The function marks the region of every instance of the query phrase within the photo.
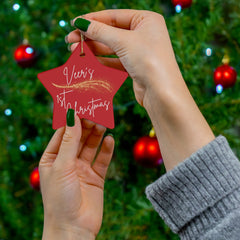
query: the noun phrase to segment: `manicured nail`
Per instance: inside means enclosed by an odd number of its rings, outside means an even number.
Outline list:
[[[72,127],[74,126],[75,122],[74,110],[72,109],[68,109],[67,114],[67,126]]]
[[[68,44],[69,43],[68,40],[68,35],[66,35],[65,38],[65,43]]]
[[[107,136],[109,136],[114,137],[112,133],[108,133]]]
[[[83,31],[86,32],[91,22],[83,18],[77,18],[74,23],[74,25],[77,29],[78,28]]]

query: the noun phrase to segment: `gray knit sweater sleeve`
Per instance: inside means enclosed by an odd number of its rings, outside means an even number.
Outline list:
[[[151,202],[156,210],[173,232],[178,233],[182,240],[192,240],[196,239],[203,240],[221,240],[225,239],[232,240],[240,240],[240,163],[229,146],[227,141],[224,136],[220,136],[193,154],[183,162],[150,185],[146,189],[146,193],[147,197]]]

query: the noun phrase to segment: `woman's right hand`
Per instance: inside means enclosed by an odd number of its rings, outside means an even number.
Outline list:
[[[133,80],[134,91],[136,99],[140,105],[144,106],[150,117],[159,142],[166,169],[170,170],[192,154],[194,152],[214,139],[214,136],[209,126],[196,105],[187,87],[177,64],[165,22],[163,17],[156,13],[148,11],[130,10],[106,10],[79,16],[73,20],[74,25],[81,28],[81,23],[83,23],[81,32],[78,29],[70,33],[67,38],[69,43],[73,43],[72,50],[76,47],[77,42],[81,42],[81,33],[87,38],[87,43],[95,55],[104,55],[115,54],[120,58],[99,58],[103,64],[113,67],[126,70]],[[82,20],[77,19],[82,18],[89,20],[90,22]]]
[[[67,42],[72,43],[71,50],[73,51],[81,40],[81,33],[88,38],[86,42],[95,55],[109,55],[116,54],[120,59],[112,58],[98,57],[103,64],[120,69],[125,69],[129,74],[133,80],[133,85],[136,99],[140,105],[144,105],[144,97],[147,89],[162,86],[166,89],[168,84],[170,88],[175,84],[168,81],[167,75],[173,75],[172,79],[178,80],[181,76],[174,54],[164,19],[161,15],[154,12],[134,10],[106,10],[98,12],[91,13],[75,18],[72,22],[76,24],[77,18],[84,18],[91,22],[86,32],[77,30],[70,33],[66,38]],[[155,71],[160,69],[162,71]]]

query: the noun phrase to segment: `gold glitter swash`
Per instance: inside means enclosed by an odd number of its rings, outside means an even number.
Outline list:
[[[80,91],[86,91],[92,89],[97,90],[95,91],[100,91],[105,90],[109,92],[113,92],[111,91],[113,90],[111,86],[108,82],[101,80],[89,80],[91,81],[86,81],[79,83],[78,83],[71,85],[58,85],[54,83],[52,83],[55,87],[59,88],[72,89],[76,89]]]

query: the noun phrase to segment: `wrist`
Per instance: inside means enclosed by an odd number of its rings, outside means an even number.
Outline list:
[[[164,83],[159,80],[152,81],[152,85],[147,87],[143,100],[143,104],[150,117],[157,136],[158,138],[165,166],[167,171],[171,170],[177,165],[188,157],[193,153],[214,139],[214,136],[209,126],[200,111],[190,93],[181,75],[173,72],[165,77]],[[157,74],[151,76],[156,78]],[[163,75],[159,76],[163,78]]]
[[[157,94],[159,99],[164,101],[164,98],[161,99],[161,96],[164,96],[166,94],[175,94],[174,91],[179,90],[188,90],[185,83],[178,65],[175,59],[165,59],[166,62],[162,63],[160,60],[155,57],[151,59],[145,60],[145,64],[146,74],[142,77],[145,79],[141,80],[145,83],[145,92],[143,102],[143,104],[145,100],[150,100],[151,102],[152,94]]]
[[[174,101],[179,102],[180,99],[182,103],[187,97],[191,96],[184,80],[178,66],[174,71],[164,70],[157,68],[157,66],[152,66],[151,74],[147,80],[148,84],[145,89],[145,92],[143,100],[143,106],[147,111],[152,109],[153,102],[157,102],[159,109],[165,110],[163,109],[167,106],[166,110],[171,110],[175,105]],[[171,108],[168,108],[170,104]]]
[[[66,240],[95,240],[95,236],[90,230],[82,228],[71,226],[67,226],[61,225],[63,226],[46,225],[44,222],[44,228],[43,233],[42,240]]]

